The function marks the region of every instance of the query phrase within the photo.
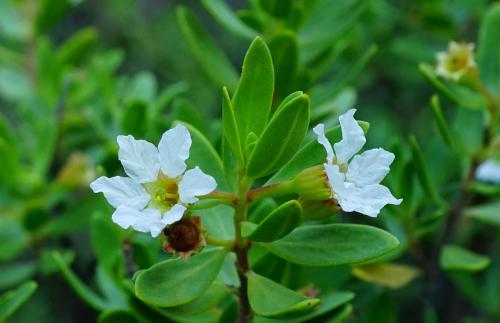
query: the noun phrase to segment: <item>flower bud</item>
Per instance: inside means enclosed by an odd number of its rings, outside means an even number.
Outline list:
[[[164,242],[163,249],[166,252],[171,252],[180,256],[184,259],[188,259],[193,254],[201,251],[206,244],[205,237],[205,231],[201,224],[200,217],[185,216],[184,218],[166,227],[163,231]]]
[[[312,220],[317,220],[329,217],[330,216],[339,213],[341,209],[336,200],[332,198],[328,199],[322,200],[305,200],[301,199],[300,202],[303,208],[303,214],[304,218]]]
[[[304,170],[298,174],[294,181],[295,190],[300,196],[302,198],[306,200],[317,200],[315,201],[329,200],[332,194],[330,186],[328,182],[327,176],[322,165],[318,165]]]

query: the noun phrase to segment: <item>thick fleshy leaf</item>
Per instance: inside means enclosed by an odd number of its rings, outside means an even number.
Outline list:
[[[186,169],[186,165],[185,161],[188,159],[192,140],[189,131],[185,126],[178,124],[174,128],[170,129],[163,134],[159,143],[158,148],[162,172],[170,178],[175,178],[183,173]]]
[[[193,54],[206,73],[219,87],[226,86],[231,90],[235,89],[238,79],[237,73],[229,60],[223,51],[218,46],[210,35],[200,23],[196,17],[187,9],[179,6],[176,12],[178,21],[182,32]]]
[[[235,117],[234,109],[226,87],[223,88],[222,109],[222,116],[224,137],[235,155],[242,164],[244,160],[242,149],[242,144],[241,139],[239,136],[239,132]]]
[[[306,313],[311,310],[321,302],[316,298],[309,298],[285,287],[265,277],[259,275],[253,272],[247,272],[248,282],[248,295],[251,308],[257,314],[261,316],[275,318],[290,317]]]
[[[467,250],[455,245],[445,245],[441,252],[440,259],[440,266],[444,269],[450,271],[468,271],[473,272],[480,271],[484,269],[489,266],[491,262],[489,258],[485,256]]]
[[[243,237],[254,241],[265,242],[271,242],[280,239],[290,233],[300,222],[302,214],[302,206],[297,200],[291,200],[281,205],[268,215],[258,224],[247,222],[242,222],[241,227]]]
[[[33,281],[30,281],[25,283],[16,289],[5,293],[1,295],[0,300],[0,322],[6,322],[9,317],[16,311],[30,298],[37,288],[37,283]]]
[[[276,255],[290,262],[310,266],[328,266],[359,263],[378,257],[385,254],[394,249],[399,245],[399,241],[393,236],[387,232],[371,226],[351,224],[330,224],[326,225],[317,225],[303,226],[296,229],[291,233],[280,240],[269,243],[258,243]],[[301,249],[301,253],[296,251]]]
[[[272,103],[274,84],[274,73],[272,60],[270,52],[264,41],[260,37],[256,37],[250,46],[245,56],[242,69],[241,77],[233,97],[233,106],[241,140],[245,140],[249,133],[253,132],[258,136],[262,133],[267,123]]]
[[[310,115],[310,101],[308,96],[304,94],[297,96],[294,93],[294,98],[290,100],[285,100],[285,104],[280,106],[257,142],[249,159],[246,172],[249,177],[254,178],[259,178],[268,175],[277,170],[292,158],[299,148],[304,138],[308,128]]]
[[[479,46],[477,56],[479,68],[479,77],[485,86],[494,94],[500,90],[500,31],[498,26],[500,25],[500,4],[496,4],[491,7],[482,21],[479,36]]]
[[[233,10],[228,6],[224,0],[202,0],[203,5],[216,20],[219,24],[232,33],[245,39],[251,40],[257,36],[257,32],[252,29],[248,26],[236,16]]]
[[[116,208],[125,205],[138,210],[144,208],[150,200],[150,197],[142,186],[130,178],[117,176],[110,178],[101,176],[90,184],[90,186],[94,193],[102,192],[109,204]]]
[[[340,126],[341,126],[342,137],[341,141],[334,144],[334,148],[337,159],[337,163],[341,164],[345,164],[363,147],[366,142],[366,140],[363,129],[359,125],[357,121],[354,118],[355,109],[350,109],[339,117]]]
[[[500,226],[500,201],[489,203],[467,208],[464,212],[466,216],[493,225]]]
[[[326,159],[326,153],[324,148],[314,139],[297,152],[293,158],[287,163],[273,176],[267,181],[266,185],[269,185],[291,179],[305,169],[314,166],[321,165]],[[339,125],[328,130],[325,135],[329,142],[338,142],[341,138],[341,130]],[[366,134],[369,127],[369,123],[361,121],[357,122],[363,129]]]
[[[271,53],[275,74],[275,92],[276,90],[281,98],[289,92],[297,74],[299,54],[299,46],[298,41],[294,33],[290,31],[284,31],[272,37],[269,41],[269,49]],[[276,2],[288,2],[280,0]],[[271,1],[265,0],[266,3]]]
[[[158,149],[151,143],[144,140],[135,140],[133,136],[129,135],[127,136],[118,136],[117,140],[119,147],[118,155],[121,162],[127,175],[138,183],[144,183],[156,181],[160,167]]]
[[[165,307],[170,307],[185,304],[195,299],[203,294],[209,287],[215,279],[220,270],[227,252],[223,249],[212,249],[191,257],[186,261],[180,258],[164,261],[138,273],[135,282],[135,293],[137,297],[146,303],[154,306]]]
[[[197,196],[205,195],[214,191],[217,186],[217,184],[214,178],[206,174],[197,166],[196,167],[185,172],[179,184],[179,198],[181,202],[186,203],[193,203],[199,200]]]
[[[199,297],[189,303],[174,307],[168,308],[168,312],[180,314],[194,314],[206,312],[214,307],[222,301],[224,297],[228,295],[229,291],[228,287],[220,282],[214,280],[214,283]]]
[[[403,287],[406,285],[419,275],[420,271],[416,268],[411,266],[387,263],[381,263],[379,264],[373,264],[354,267],[352,271],[353,275],[362,280],[371,283],[395,289]]]
[[[394,154],[383,149],[378,148],[368,150],[359,155],[354,156],[349,165],[346,177],[347,180],[361,186],[380,183],[382,179],[386,176],[389,171],[389,167],[395,158]]]

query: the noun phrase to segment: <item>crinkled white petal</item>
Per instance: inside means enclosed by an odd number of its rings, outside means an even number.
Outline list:
[[[102,176],[91,183],[90,186],[94,193],[102,192],[109,204],[116,208],[124,205],[138,210],[144,208],[151,199],[143,187],[130,178],[126,177],[120,177],[118,176],[110,178]]]
[[[175,204],[169,211],[165,212],[163,216],[162,221],[164,225],[168,225],[178,221],[182,218],[186,209],[186,207],[180,204]]]
[[[193,203],[199,200],[196,196],[206,195],[214,191],[217,186],[215,179],[211,176],[206,174],[197,166],[196,167],[187,171],[186,172],[179,183],[179,198],[182,203]]]
[[[133,136],[130,135],[126,136],[118,136],[117,140],[119,147],[118,155],[121,162],[127,175],[139,183],[146,183],[155,181],[157,177],[160,168],[158,152],[157,148],[152,144],[144,140],[135,140]]]
[[[185,126],[179,124],[175,127],[165,132],[162,137],[158,146],[160,157],[161,168],[164,174],[169,177],[174,178],[182,174],[186,168],[186,164],[185,162],[188,158],[192,141],[189,132]]]
[[[317,126],[313,128],[313,132],[317,135],[317,141],[325,148],[327,155],[327,161],[330,165],[331,164],[333,163],[334,155],[333,149],[331,144],[328,140],[325,135],[324,126],[324,124],[318,124]]]
[[[332,191],[331,197],[337,199],[338,195],[342,195],[344,193],[345,189],[345,184],[344,186],[345,179],[345,175],[342,173],[337,165],[334,165],[325,163],[323,166],[328,178],[329,183]]]
[[[348,162],[350,158],[362,148],[366,141],[364,133],[361,127],[358,123],[353,116],[356,111],[355,109],[350,109],[339,117],[342,133],[342,140],[334,145],[334,148],[337,159],[337,164],[343,164]]]
[[[500,162],[493,160],[488,160],[479,165],[479,166],[476,172],[476,178],[481,181],[488,182],[496,183],[500,183]]]
[[[121,227],[125,229],[129,228],[129,227],[134,225],[138,220],[140,217],[140,211],[138,210],[125,205],[121,205],[123,206],[118,207],[112,215],[112,221],[117,224]]]
[[[359,155],[354,156],[348,166],[348,170],[346,176],[347,181],[351,182],[359,186],[374,184],[378,184],[386,176],[390,169],[389,167],[394,160],[395,157],[393,153],[387,151],[381,148],[368,150]]]
[[[135,223],[132,226],[135,230],[141,232],[150,233],[152,237],[157,237],[163,229],[165,225],[162,220],[161,213],[158,209],[147,208],[141,211],[140,211]]]
[[[347,212],[358,212],[372,217],[376,217],[384,206],[388,204],[399,205],[402,201],[402,199],[396,199],[392,194],[387,187],[379,184],[376,184],[359,187],[351,183],[345,183],[344,190],[338,192],[338,196],[337,200],[342,209]]]

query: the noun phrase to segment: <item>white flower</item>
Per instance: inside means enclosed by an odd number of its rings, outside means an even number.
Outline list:
[[[481,164],[479,166],[476,172],[476,178],[481,181],[488,182],[490,182],[500,184],[500,162],[492,159],[488,160],[487,160]]]
[[[142,140],[135,140],[133,136],[118,136],[117,140],[119,147],[118,156],[128,177],[100,177],[89,185],[95,193],[102,192],[109,203],[116,209],[112,216],[112,221],[125,229],[130,227],[141,232],[149,232],[154,237],[158,236],[164,227],[181,219],[189,203],[193,203],[198,200],[197,196],[205,195],[215,190],[217,184],[214,178],[205,174],[197,167],[186,171],[186,166],[185,162],[188,158],[192,141],[188,131],[183,125],[178,125],[164,133],[157,148],[149,142]]]
[[[313,130],[318,137],[318,142],[323,145],[327,153],[327,161],[323,165],[328,178],[332,193],[331,197],[337,200],[343,211],[350,212],[355,211],[372,217],[377,216],[381,209],[387,204],[399,205],[403,199],[396,199],[391,193],[388,188],[379,184],[389,171],[389,167],[395,155],[381,148],[368,150],[359,155],[355,155],[364,145],[366,141],[363,131],[353,116],[356,110],[352,108],[339,117],[342,134],[342,140],[332,146],[326,137],[323,124],[318,124]]]
[[[457,81],[472,69],[475,69],[476,65],[474,54],[474,44],[470,43],[458,43],[454,41],[450,41],[447,51],[437,53],[436,57],[437,61],[436,72],[439,76]]]

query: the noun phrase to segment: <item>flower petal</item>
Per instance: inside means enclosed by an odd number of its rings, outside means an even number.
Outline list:
[[[109,204],[116,208],[120,207],[122,205],[130,207],[138,210],[144,208],[150,200],[149,196],[143,187],[130,178],[126,177],[120,177],[118,176],[110,178],[102,176],[91,183],[90,186],[94,193],[102,192]]]
[[[313,128],[313,132],[317,135],[317,141],[325,148],[327,155],[327,160],[328,164],[332,164],[333,163],[334,155],[333,149],[331,144],[328,140],[325,135],[324,126],[324,124],[318,124],[317,126]]]
[[[168,225],[178,221],[182,218],[186,209],[186,207],[180,204],[175,204],[169,211],[165,212],[163,216],[162,221],[164,225]]]
[[[192,141],[189,132],[185,126],[179,124],[175,127],[165,132],[162,137],[158,146],[160,157],[161,168],[164,174],[171,178],[174,178],[180,175],[185,171],[186,167],[185,161],[188,159]]]
[[[135,140],[133,136],[129,135],[127,136],[118,136],[117,141],[119,146],[119,150],[118,154],[126,174],[139,183],[144,183],[156,181],[160,167],[157,147],[152,144],[144,140]]]
[[[479,166],[476,172],[476,178],[481,181],[488,182],[496,183],[500,183],[500,162],[498,162],[494,160],[488,160],[479,165]]]
[[[134,225],[138,220],[140,217],[141,212],[137,210],[128,206],[123,205],[116,209],[114,213],[112,215],[112,221],[117,224],[121,227],[125,229],[129,228],[129,227]]]
[[[373,184],[378,184],[386,176],[390,169],[389,167],[394,160],[395,157],[393,153],[387,151],[381,148],[364,151],[361,155],[356,155],[349,164],[347,173],[346,175],[347,181],[352,182],[358,186],[363,186]]]
[[[164,229],[165,225],[162,220],[161,213],[158,209],[147,208],[139,212],[139,216],[133,226],[136,231],[150,233],[152,237],[157,237],[163,229]]]
[[[402,199],[396,199],[392,194],[387,187],[379,184],[368,185],[362,187],[358,187],[351,183],[345,183],[345,189],[338,193],[338,201],[343,211],[350,212],[355,211],[372,217],[376,217],[384,206],[388,204],[399,205],[402,201]]]
[[[205,174],[197,165],[196,167],[187,171],[183,176],[179,184],[179,198],[182,203],[193,203],[199,200],[195,196],[205,195],[212,192],[218,186],[215,180],[212,176]]]
[[[363,130],[353,116],[356,111],[355,109],[350,109],[339,117],[342,133],[342,140],[334,145],[334,149],[337,157],[337,164],[344,164],[348,162],[350,158],[362,148],[366,141]]]

